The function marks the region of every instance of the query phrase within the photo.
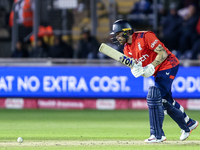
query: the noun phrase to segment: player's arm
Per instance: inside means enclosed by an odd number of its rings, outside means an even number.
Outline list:
[[[162,63],[167,57],[168,55],[166,51],[161,45],[160,43],[154,50],[155,53],[156,51],[157,55],[154,61],[145,67],[144,68],[144,74],[141,76],[145,77],[149,77],[153,75],[155,71],[155,67]]]
[[[152,63],[153,66],[155,67],[162,63],[168,56],[168,55],[165,49],[159,44],[154,50],[155,53],[156,51],[157,55],[155,59]]]

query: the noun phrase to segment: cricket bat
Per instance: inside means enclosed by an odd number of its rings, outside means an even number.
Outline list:
[[[124,65],[128,66],[128,67],[132,68],[135,62],[136,61],[132,58],[128,57],[122,53],[113,48],[109,46],[104,43],[102,43],[99,48],[99,51],[110,57],[115,60],[116,60]]]

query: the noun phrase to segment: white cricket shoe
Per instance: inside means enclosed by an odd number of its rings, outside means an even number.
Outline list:
[[[154,136],[156,135],[152,135],[147,139],[143,141],[146,143],[157,143],[162,142],[166,140],[166,137],[164,136],[161,137],[161,139],[158,139]]]
[[[194,120],[192,125],[190,127],[189,125],[190,132],[198,127],[199,123],[199,122]]]
[[[162,142],[167,140],[166,136],[162,136],[161,139]]]
[[[190,132],[185,132],[183,129],[182,131],[182,135],[181,133],[180,140],[182,141],[186,140],[190,135]]]
[[[189,137],[190,133],[189,135],[187,134],[192,132],[192,131],[198,127],[199,123],[200,122],[194,120],[190,123],[189,123],[188,127],[190,130],[190,132],[186,132],[183,130],[181,130],[181,134],[182,132],[180,139],[180,140],[183,139],[184,140],[188,137]],[[186,138],[184,138],[185,136]]]

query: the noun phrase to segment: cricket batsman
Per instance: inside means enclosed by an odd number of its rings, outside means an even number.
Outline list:
[[[140,31],[134,32],[132,27],[128,21],[121,19],[114,22],[111,33],[110,33],[113,43],[124,45],[124,54],[129,57],[133,58],[137,62],[131,69],[131,73],[137,78],[141,76],[147,78],[154,75],[155,86],[150,86],[147,97],[147,102],[149,110],[150,133],[150,137],[143,142],[150,143],[154,143],[166,141],[166,137],[162,128],[164,119],[164,109],[170,117],[176,122],[181,129],[182,133],[179,139],[182,141],[186,139],[190,136],[191,131],[195,129],[198,126],[199,122],[192,119],[184,112],[184,108],[177,102],[173,99],[171,89],[172,83],[178,71],[179,67],[179,61],[174,54],[172,54],[156,36],[153,32],[149,31]]]

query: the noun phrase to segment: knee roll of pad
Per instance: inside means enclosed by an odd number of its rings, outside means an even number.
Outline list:
[[[147,98],[148,107],[149,106],[161,106],[162,104],[162,99],[161,94],[159,88],[155,86],[150,86],[152,87],[149,87]]]

